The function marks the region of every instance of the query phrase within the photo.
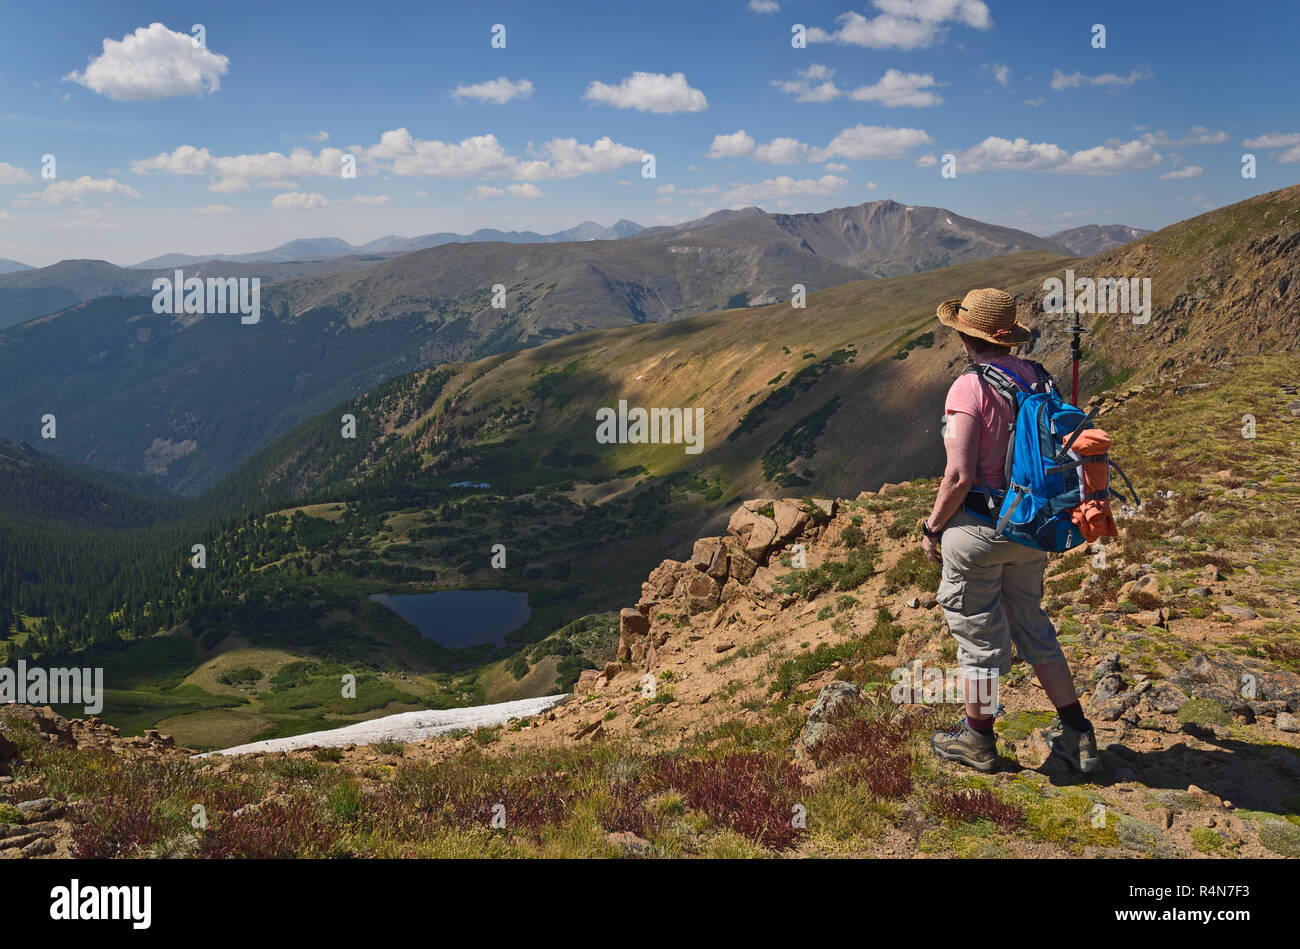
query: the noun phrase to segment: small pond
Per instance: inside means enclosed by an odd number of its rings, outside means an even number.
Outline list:
[[[447,648],[456,649],[484,644],[505,645],[505,636],[524,624],[531,616],[527,593],[498,590],[456,590],[422,594],[373,594],[370,598],[391,610],[419,630],[421,634]]]

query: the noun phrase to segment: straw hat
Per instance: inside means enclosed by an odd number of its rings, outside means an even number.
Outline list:
[[[1012,297],[999,289],[977,289],[969,291],[961,300],[954,299],[945,301],[939,305],[936,312],[940,322],[970,336],[1000,345],[1018,345],[1029,341],[1032,337],[1031,330],[1016,321],[1016,306]]]

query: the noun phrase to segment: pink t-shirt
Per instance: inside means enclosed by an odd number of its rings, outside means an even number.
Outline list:
[[[945,413],[964,412],[980,421],[980,438],[977,460],[977,475],[980,482],[995,490],[1004,489],[1004,468],[1008,437],[1013,417],[1011,408],[1003,397],[991,388],[975,373],[963,373],[952,384],[945,400]],[[1037,382],[1039,377],[1034,367],[1022,359],[1009,355],[999,355],[981,361],[1007,368],[1031,385]]]

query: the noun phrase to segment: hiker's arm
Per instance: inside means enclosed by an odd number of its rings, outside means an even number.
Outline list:
[[[978,419],[964,412],[950,412],[947,417],[944,439],[947,456],[946,467],[928,522],[932,530],[940,530],[961,506],[966,495],[976,482],[980,429]]]

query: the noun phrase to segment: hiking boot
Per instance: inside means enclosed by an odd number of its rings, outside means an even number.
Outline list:
[[[971,728],[964,717],[957,725],[945,732],[939,731],[932,733],[931,747],[935,754],[943,758],[964,764],[982,772],[991,772],[997,764],[996,738],[993,733],[983,734]]]
[[[1095,730],[1079,731],[1062,724],[1062,732],[1051,740],[1051,756],[1057,756],[1068,762],[1072,768],[1083,773],[1092,773],[1100,770],[1102,766],[1096,744]]]

